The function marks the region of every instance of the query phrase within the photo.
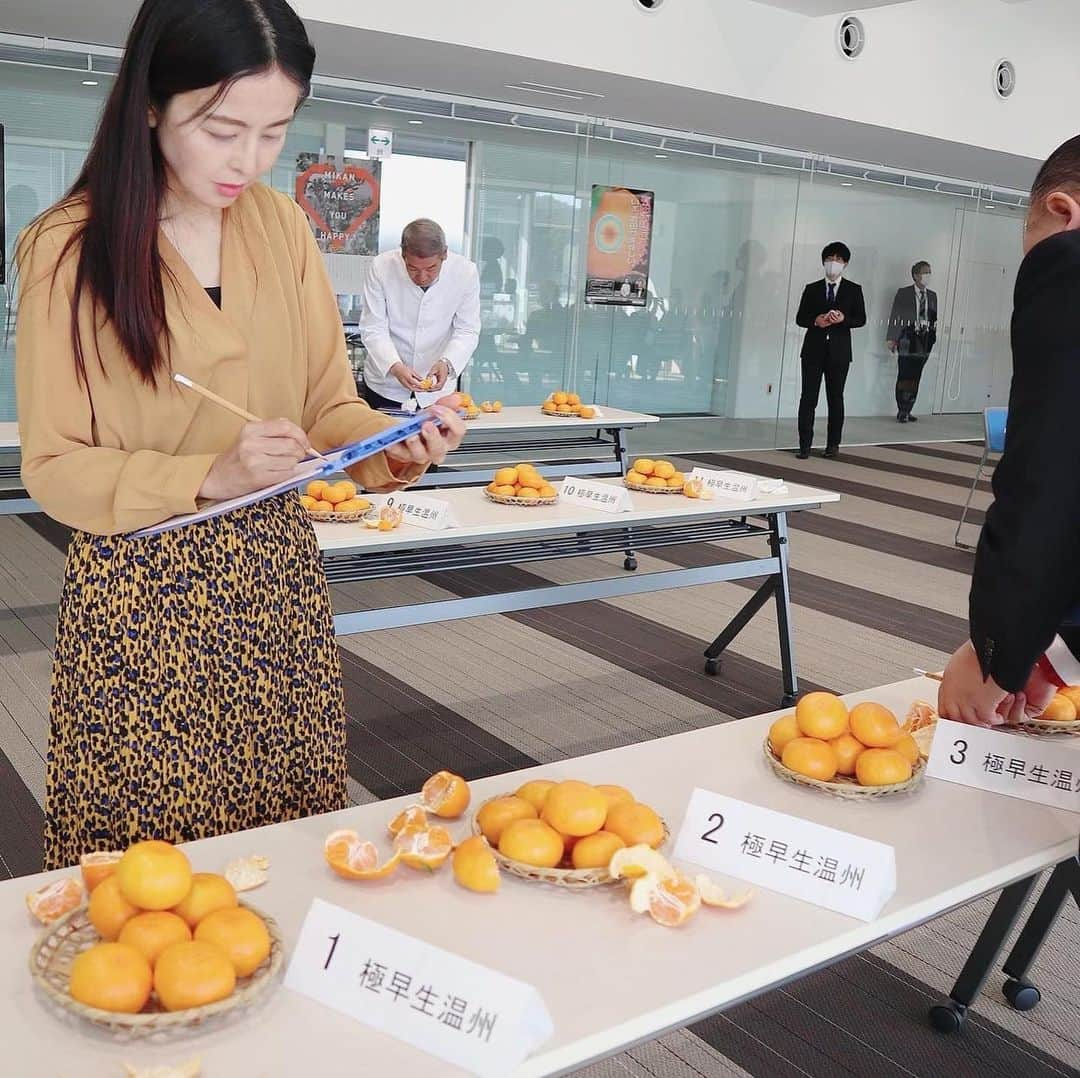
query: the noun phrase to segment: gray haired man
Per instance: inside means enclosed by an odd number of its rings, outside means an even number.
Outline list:
[[[426,406],[455,389],[476,348],[481,327],[479,274],[475,263],[448,250],[444,230],[433,220],[419,218],[404,227],[400,250],[385,251],[373,260],[364,288],[360,329],[367,356],[364,369],[364,395],[371,407],[396,409]]]

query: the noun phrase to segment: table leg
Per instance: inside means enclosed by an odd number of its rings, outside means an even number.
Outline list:
[[[978,995],[1005,940],[1018,918],[1025,902],[1038,877],[1034,875],[1015,882],[1004,889],[974,946],[946,1002],[930,1008],[929,1018],[933,1027],[940,1032],[949,1033],[958,1032],[962,1026],[968,1009]]]
[[[1060,863],[1056,866],[1006,961],[1002,969],[1008,979],[1003,987],[1003,994],[1014,1009],[1025,1011],[1034,1008],[1042,998],[1039,989],[1026,980],[1026,975],[1054,924],[1069,894],[1080,905],[1080,861],[1074,857]]]
[[[614,449],[615,462],[620,474],[625,476],[627,469],[627,461],[628,455],[625,440],[625,430],[621,428],[608,428],[605,432],[611,436]],[[629,571],[635,571],[638,567],[636,556],[630,542],[631,533],[627,531],[627,544],[624,560],[624,570]]]
[[[769,515],[770,533],[770,549],[780,566],[774,590],[784,691],[782,706],[793,706],[798,691],[790,599],[789,574],[789,544],[786,512]]]

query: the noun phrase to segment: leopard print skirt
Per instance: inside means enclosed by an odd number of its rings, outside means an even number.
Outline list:
[[[296,496],[290,495],[140,541],[75,533],[69,548],[57,627],[46,787],[45,869],[66,867],[91,850],[122,849],[137,839],[191,840],[342,808],[347,805],[344,702],[328,589],[313,531]]]

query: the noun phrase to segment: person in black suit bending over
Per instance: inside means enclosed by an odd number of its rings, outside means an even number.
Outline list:
[[[911,413],[917,397],[922,372],[936,339],[936,328],[938,312],[937,294],[928,287],[931,277],[931,265],[924,260],[913,265],[911,272],[914,285],[898,289],[894,299],[889,320],[887,346],[891,352],[898,353],[898,373],[895,392],[898,411],[897,418],[901,423],[918,421]]]
[[[795,322],[807,330],[801,351],[802,367],[802,391],[798,413],[799,459],[808,459],[813,439],[814,417],[824,376],[828,409],[828,427],[825,457],[837,457],[844,419],[843,391],[852,357],[851,331],[866,324],[865,305],[861,286],[842,277],[852,253],[844,243],[828,244],[821,253],[826,279],[805,286]]]
[[[1033,185],[1023,241],[1024,256],[1015,283],[1011,331],[1013,367],[1005,451],[993,474],[993,504],[988,508],[977,551],[969,600],[969,639],[949,660],[939,692],[939,712],[949,719],[987,726],[1019,721],[1025,714],[1039,714],[1060,683],[1080,684],[1080,468],[1077,463],[1076,416],[1080,390],[1080,141],[1080,135],[1060,146],[1043,165]]]

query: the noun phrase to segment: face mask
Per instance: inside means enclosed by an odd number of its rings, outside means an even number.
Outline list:
[[[932,277],[928,272],[927,274],[922,275],[919,281],[922,287],[927,287],[930,285]]]
[[[840,261],[832,260],[824,262],[824,269],[827,277],[834,280],[840,276],[844,268],[844,263]]]

